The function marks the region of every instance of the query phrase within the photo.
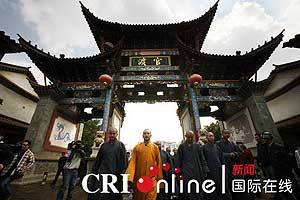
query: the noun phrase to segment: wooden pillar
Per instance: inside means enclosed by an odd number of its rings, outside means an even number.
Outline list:
[[[108,87],[106,93],[104,107],[103,119],[102,124],[102,128],[101,130],[105,132],[105,141],[107,138],[107,133],[106,135],[107,130],[109,127],[110,117],[110,113],[112,98],[113,85],[112,85]]]
[[[195,138],[196,141],[200,140],[199,139],[198,131],[201,129],[200,118],[198,105],[196,95],[194,89],[190,86],[188,85],[189,96],[190,102],[191,114],[193,119],[193,123]]]

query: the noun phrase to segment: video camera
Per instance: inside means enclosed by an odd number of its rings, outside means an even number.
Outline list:
[[[70,143],[69,143],[67,148],[68,150],[72,150],[74,148],[72,148],[75,144],[75,149],[74,147],[75,151],[77,149],[82,149],[83,148],[82,144],[80,140],[76,140],[78,141],[73,141]]]

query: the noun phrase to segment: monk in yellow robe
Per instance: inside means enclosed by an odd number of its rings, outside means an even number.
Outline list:
[[[130,162],[127,169],[125,173],[129,174],[128,181],[133,183],[134,195],[134,200],[156,200],[157,194],[157,190],[156,185],[157,181],[163,178],[162,173],[162,165],[161,161],[160,152],[157,146],[150,141],[151,135],[151,131],[148,129],[144,129],[143,134],[144,142],[137,144],[134,148],[132,153]],[[136,184],[139,178],[143,176],[147,176],[151,178],[153,182],[153,186],[150,192],[145,193],[138,191]],[[157,166],[159,170],[157,175],[153,176],[150,175],[149,168],[152,166]]]

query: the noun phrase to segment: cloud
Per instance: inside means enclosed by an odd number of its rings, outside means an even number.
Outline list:
[[[282,29],[282,25],[274,20],[273,17],[266,14],[264,8],[260,5],[256,3],[244,2],[236,2],[233,7],[231,11],[227,15],[223,16],[217,16],[213,22],[210,29],[203,47],[203,51],[214,53],[225,54],[234,54],[236,50],[248,51],[252,48],[263,42],[267,39],[269,40],[271,36],[279,33]]]
[[[86,56],[92,54],[98,53],[98,51],[93,36],[83,15],[78,1],[62,1],[58,0],[46,1],[24,0],[20,0],[19,8],[24,20],[28,27],[35,30],[38,36],[38,40],[33,42],[38,44],[39,47],[56,54],[64,53],[68,56]],[[205,13],[215,2],[214,0],[200,3],[195,0],[182,1],[180,0],[149,0],[145,1],[135,0],[126,1],[122,0],[106,1],[93,1],[83,0],[84,5],[96,16],[103,19],[115,22],[141,24],[166,23],[173,23],[196,18]]]
[[[291,6],[287,6],[286,10],[292,10],[288,16],[283,19],[277,19],[267,13],[264,7],[257,2],[237,1],[233,6],[231,11],[223,16],[217,16],[213,22],[203,47],[202,51],[217,54],[234,54],[238,49],[244,53],[249,52],[253,48],[257,48],[258,45],[262,45],[266,40],[269,41],[271,36],[275,36],[288,25],[286,24],[294,23],[294,14],[296,14],[294,10],[295,5],[291,2]],[[258,72],[258,76],[259,80],[267,78],[270,72],[274,69],[273,64],[278,63],[286,62],[299,58],[293,50],[287,50],[280,48],[283,46],[279,45],[279,46],[270,58]],[[290,36],[292,35],[289,30],[287,35]]]
[[[90,53],[97,53],[97,51],[94,39],[81,12],[79,3],[76,1],[58,1],[60,0],[51,1],[21,0],[20,9],[24,20],[28,27],[35,29],[38,35],[39,39],[38,41],[33,41],[40,47],[55,54],[64,53],[69,56],[85,56]]]

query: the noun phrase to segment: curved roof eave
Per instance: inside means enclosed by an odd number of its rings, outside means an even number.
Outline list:
[[[50,54],[49,52],[47,53],[42,50],[37,48],[37,46],[33,46],[30,41],[26,41],[23,37],[18,34],[19,38],[19,42],[21,47],[26,53],[30,58],[34,56],[37,58],[43,59],[44,60],[48,60],[54,62],[58,62],[64,64],[64,63],[68,64],[72,64],[86,62],[96,62],[102,59],[104,59],[110,56],[115,54],[116,52],[120,51],[120,47],[122,44],[123,38],[120,40],[118,44],[113,47],[113,48],[106,52],[97,54],[92,56],[83,57],[67,58],[58,58]]]
[[[193,48],[185,44],[184,43],[178,36],[176,37],[178,46],[188,52],[199,57],[218,60],[219,59],[231,60],[250,59],[254,58],[254,57],[262,54],[267,52],[271,54],[273,53],[273,52],[280,43],[282,41],[284,29],[282,32],[278,34],[275,38],[271,37],[273,38],[268,42],[267,41],[264,45],[260,46],[257,48],[248,53],[241,55],[222,55],[205,53],[203,52],[194,50]]]
[[[6,35],[4,31],[0,31],[0,46],[1,44],[0,52],[3,51],[3,53],[18,53],[22,52],[22,51],[19,44],[14,40],[9,37],[11,36]]]
[[[193,20],[180,22],[181,23],[157,24],[124,24],[116,22],[112,22],[101,19],[97,17],[92,13],[80,2],[81,6],[82,12],[85,18],[94,37],[96,43],[99,49],[101,49],[102,41],[99,39],[106,36],[110,37],[119,38],[119,36],[124,34],[127,36],[131,35],[131,37],[139,37],[142,33],[154,31],[154,34],[160,35],[161,31],[164,31],[169,33],[174,32],[194,32],[190,30],[195,30],[201,34],[199,42],[199,48],[201,49],[214,17],[216,13],[219,1],[217,1],[206,13],[199,17]]]
[[[186,54],[192,56],[192,59],[188,56],[190,60],[195,59],[197,60],[194,64],[193,70],[197,70],[202,69],[203,66],[211,66],[218,70],[218,73],[228,74],[230,70],[235,73],[235,79],[241,76],[250,78],[255,74],[258,69],[263,66],[263,65],[269,58],[273,52],[282,40],[283,36],[283,31],[270,41],[265,43],[265,44],[250,52],[242,55],[219,55],[209,54],[194,50],[193,48],[187,45],[176,35],[178,48]]]
[[[109,50],[103,53],[98,54],[94,56],[89,57],[77,58],[58,58],[52,55],[48,54],[34,46],[28,41],[27,41],[20,36],[19,40],[21,47],[29,57],[36,66],[45,74],[47,78],[53,82],[60,81],[71,82],[75,82],[81,75],[82,70],[86,76],[81,78],[89,81],[88,78],[92,76],[91,68],[101,68],[103,72],[107,73],[107,71],[114,70],[110,68],[112,62],[114,57],[118,56],[121,51],[121,47],[123,39],[120,40],[119,43]]]
[[[93,13],[89,11],[89,9],[85,7],[81,1],[78,2],[80,2],[83,14],[87,20],[89,22],[95,25],[96,24],[102,24],[102,26],[106,26],[110,28],[116,28],[116,30],[121,30],[133,28],[135,31],[140,28],[140,29],[147,28],[157,28],[172,29],[176,29],[180,27],[190,27],[207,20],[212,20],[216,12],[219,0],[206,12],[206,13],[199,17],[195,19],[189,21],[185,21],[177,23],[157,24],[127,24],[116,22],[112,22],[98,18]]]

